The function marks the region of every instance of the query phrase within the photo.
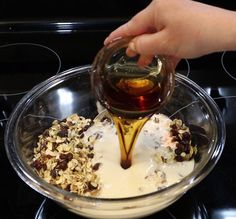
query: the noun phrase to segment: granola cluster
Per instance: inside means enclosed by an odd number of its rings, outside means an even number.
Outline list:
[[[93,134],[89,136],[86,136],[86,131],[92,126],[93,122],[92,120],[74,114],[62,121],[55,120],[50,128],[45,130],[43,134],[39,136],[37,146],[34,150],[34,156],[32,160],[31,165],[35,170],[39,176],[49,183],[50,183],[68,191],[82,195],[94,195],[99,192],[100,187],[99,178],[95,172],[99,169],[100,163],[93,164],[92,160],[94,156],[94,143],[97,138],[99,138],[99,134]]]
[[[171,130],[170,130],[172,137],[172,141],[176,143],[176,149],[174,150],[175,154],[175,160],[180,162],[185,161],[191,160],[197,152],[197,147],[192,145],[190,129],[181,121],[183,120],[175,119],[174,119],[171,124],[170,126]]]
[[[155,156],[155,160],[160,164],[169,163],[188,161],[190,161],[197,153],[197,146],[192,144],[192,136],[188,127],[184,124],[182,120],[178,119],[173,119],[175,120],[171,121],[169,126],[170,138],[169,146],[165,147],[159,147],[158,151]],[[159,121],[157,120],[153,120],[157,123],[159,123]]]

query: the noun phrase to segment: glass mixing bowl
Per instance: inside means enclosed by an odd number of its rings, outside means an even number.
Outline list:
[[[142,217],[153,213],[159,211],[174,202],[190,189],[206,177],[216,164],[222,152],[225,141],[225,125],[219,110],[216,104],[203,89],[189,79],[179,74],[176,74],[175,81],[175,88],[171,98],[168,103],[161,112],[172,118],[177,118],[182,119],[185,124],[189,126],[194,138],[195,143],[199,145],[199,152],[196,158],[194,170],[189,175],[179,182],[159,191],[148,194],[135,197],[114,199],[97,198],[80,196],[58,188],[48,183],[39,177],[28,163],[32,156],[33,148],[37,140],[37,136],[50,126],[53,120],[57,119],[61,120],[74,113],[81,115],[87,118],[94,118],[98,113],[96,101],[91,91],[90,82],[90,78],[91,66],[84,66],[76,68],[70,69],[52,77],[33,88],[29,93],[24,96],[13,111],[6,128],[5,135],[5,146],[8,157],[13,167],[21,179],[32,188],[38,192],[62,205],[69,210],[83,216],[97,218],[123,218]]]

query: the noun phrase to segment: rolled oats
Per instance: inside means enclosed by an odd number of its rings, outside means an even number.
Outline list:
[[[93,144],[99,136],[99,132],[97,135],[90,137],[87,141],[84,137],[84,134],[90,127],[93,123],[90,119],[86,119],[76,114],[74,114],[62,121],[53,121],[52,125],[49,129],[45,130],[43,134],[39,136],[37,146],[34,150],[34,156],[31,163],[38,175],[48,182],[61,188],[80,195],[93,195],[99,192],[100,186],[99,178],[96,173],[101,163],[92,164],[93,155]],[[89,141],[91,137],[92,141]]]

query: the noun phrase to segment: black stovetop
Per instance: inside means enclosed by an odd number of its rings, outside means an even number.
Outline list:
[[[8,118],[18,101],[34,86],[44,80],[64,70],[86,64],[91,64],[95,55],[102,46],[103,40],[109,32],[123,21],[113,20],[88,21],[60,23],[32,23],[24,24],[20,23],[12,25],[6,24],[1,26],[0,31],[0,170],[2,174],[0,182],[1,196],[0,218],[47,219],[80,218],[61,207],[51,200],[44,197],[32,189],[18,177],[8,161],[4,148],[4,131]],[[234,170],[236,166],[236,142],[234,137],[236,128],[236,52],[226,52],[213,54],[192,60],[182,60],[177,68],[177,72],[184,74],[201,86],[214,98],[220,108],[226,123],[227,138],[224,151],[217,165],[209,175],[174,204],[160,212],[155,214],[155,218],[165,219],[199,219],[203,218],[224,219],[236,218],[236,174]]]

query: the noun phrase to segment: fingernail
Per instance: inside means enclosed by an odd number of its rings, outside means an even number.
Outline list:
[[[104,41],[104,45],[106,45],[108,42],[109,37],[107,37]]]
[[[136,50],[134,42],[130,42],[129,44],[129,48],[133,51],[136,52]]]

